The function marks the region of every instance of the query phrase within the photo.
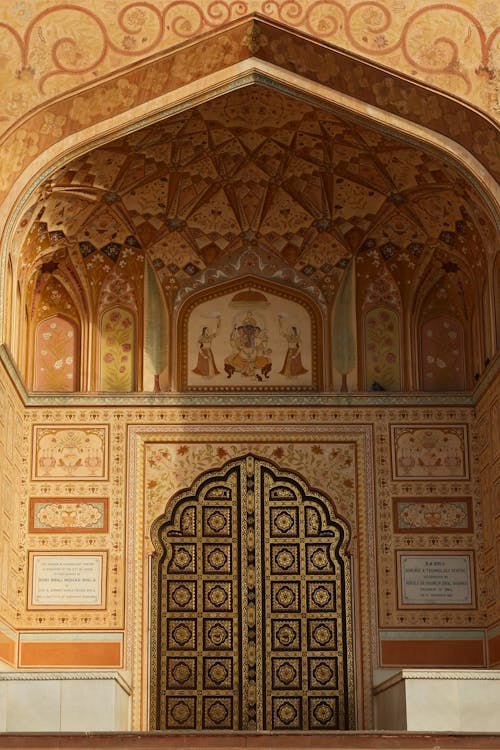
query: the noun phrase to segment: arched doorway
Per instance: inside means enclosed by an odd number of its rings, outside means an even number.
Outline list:
[[[354,702],[350,560],[347,550],[349,539],[347,524],[336,516],[328,498],[313,490],[297,475],[277,468],[273,463],[248,454],[198,478],[192,487],[175,496],[166,511],[153,525],[151,692],[151,728],[170,730],[333,730],[354,728]]]

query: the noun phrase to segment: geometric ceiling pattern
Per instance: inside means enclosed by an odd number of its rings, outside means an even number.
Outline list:
[[[137,250],[147,253],[165,289],[187,286],[207,268],[216,268],[252,249],[281,267],[290,268],[324,292],[354,257],[366,255],[386,267],[404,296],[434,262],[441,268],[483,274],[492,230],[487,215],[468,183],[452,164],[402,139],[258,84],[226,94],[112,142],[77,158],[49,179],[35,212],[47,242],[29,243],[31,258],[24,257],[25,272],[50,261],[50,255],[64,247],[82,273],[92,273],[98,257],[105,272]]]

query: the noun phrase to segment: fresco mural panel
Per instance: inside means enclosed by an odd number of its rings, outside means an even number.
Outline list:
[[[213,295],[190,308],[186,316],[182,333],[185,351],[181,376],[181,388],[189,390],[316,390],[319,381],[316,350],[317,338],[317,323],[312,311],[290,294],[280,294],[249,283],[217,296]]]
[[[34,380],[33,387],[35,391],[53,391],[60,392],[76,390],[78,381],[78,366],[77,351],[78,333],[76,325],[68,319],[58,314],[41,321],[37,327],[35,338],[34,371]]]
[[[59,480],[63,478],[70,480],[101,480],[107,478],[108,453],[108,426],[102,426],[87,427],[81,426],[58,426],[44,427],[38,425],[34,426],[33,442],[33,479],[50,480]]]
[[[400,333],[399,335],[399,319],[397,313],[389,308],[380,306],[368,311],[365,318],[365,353],[366,371],[365,378],[367,390],[373,387],[376,382],[386,391],[401,391]]]
[[[107,391],[128,392],[134,390],[135,372],[134,362],[135,346],[135,322],[134,315],[127,309],[115,307],[103,313],[101,325],[100,390]]]
[[[424,391],[460,391],[465,389],[466,383],[464,336],[463,326],[458,320],[446,315],[442,315],[426,321],[423,325],[421,331],[422,387]]]
[[[415,426],[391,425],[393,479],[426,478],[443,479],[467,479],[469,475],[467,434],[465,425],[443,426],[434,425],[430,426]]]

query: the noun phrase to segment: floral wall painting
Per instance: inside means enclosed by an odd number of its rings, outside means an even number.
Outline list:
[[[135,336],[135,322],[134,315],[126,308],[114,307],[107,310],[103,315],[101,321],[101,345],[100,368],[100,381],[99,388],[103,391],[129,392],[134,390],[135,386],[134,350]]]
[[[78,426],[55,426],[47,427],[35,425],[33,429],[33,479],[40,480],[107,480],[108,464],[108,425],[90,427]]]
[[[399,533],[471,533],[473,529],[472,516],[472,497],[444,497],[440,498],[416,497],[395,497],[393,501],[394,532]]]
[[[367,389],[382,389],[388,391],[401,391],[401,384],[400,338],[399,331],[399,319],[397,313],[389,308],[380,306],[369,310],[365,317],[365,384]]]
[[[397,480],[402,479],[467,479],[469,474],[466,425],[448,426],[444,425],[420,426],[391,425],[391,440],[393,475],[393,479]]]
[[[108,498],[38,498],[30,497],[29,532],[42,534],[53,533],[80,533],[87,531],[94,533],[108,533]]]
[[[422,326],[421,331],[422,390],[436,392],[443,391],[460,391],[465,389],[466,385],[464,334],[463,326],[458,319],[445,315],[441,315],[426,321]]]
[[[57,392],[74,391],[78,389],[78,363],[77,354],[78,332],[76,324],[70,320],[60,315],[53,315],[41,321],[37,327],[35,337],[35,346],[33,387],[34,391],[53,391]]]
[[[256,390],[260,389],[281,390],[309,390],[318,388],[317,360],[312,342],[317,336],[317,322],[313,313],[301,300],[294,299],[290,293],[281,295],[256,283],[241,285],[217,296],[211,295],[193,306],[185,317],[184,331],[186,347],[181,374],[181,386],[190,390]]]

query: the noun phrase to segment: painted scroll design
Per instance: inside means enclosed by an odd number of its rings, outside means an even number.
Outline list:
[[[84,529],[94,532],[108,532],[108,498],[54,498],[50,500],[39,498],[30,498],[30,524],[29,529],[30,533],[80,533]]]
[[[445,533],[472,532],[472,503],[471,498],[444,498],[440,500],[421,497],[423,498],[394,498],[394,528],[396,533],[439,532]]]
[[[30,106],[34,106],[40,98],[55,93],[70,76],[89,81],[97,72],[102,75],[117,66],[224,25],[253,11],[341,46],[349,47],[370,58],[397,61],[396,67],[411,74],[433,79],[451,90],[459,83],[467,96],[477,81],[493,81],[496,71],[496,42],[499,32],[494,4],[484,4],[477,16],[458,4],[440,3],[424,8],[413,2],[403,7],[404,13],[394,3],[392,11],[385,2],[358,2],[349,9],[334,0],[314,2],[307,0],[221,0],[208,4],[175,0],[161,5],[133,1],[118,11],[110,3],[108,8],[98,3],[72,4],[55,3],[34,15],[27,3],[8,4],[0,23],[7,59],[11,61],[21,90],[32,99]],[[6,121],[19,116],[21,103],[19,97],[10,99],[7,111],[0,119]]]

